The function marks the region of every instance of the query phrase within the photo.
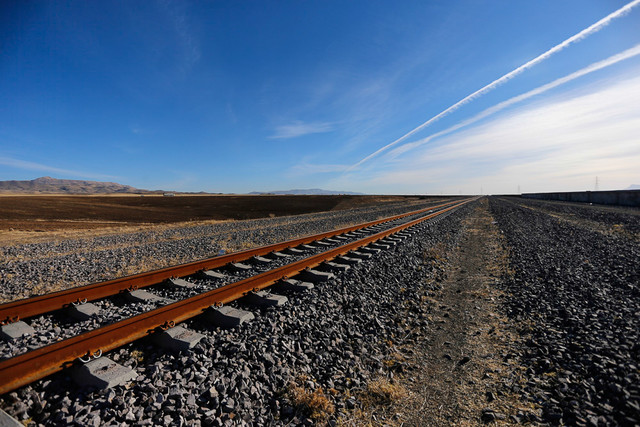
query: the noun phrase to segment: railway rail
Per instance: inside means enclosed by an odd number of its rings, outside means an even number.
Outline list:
[[[324,240],[326,247],[340,244],[312,255],[196,295],[116,322],[27,352],[0,362],[0,395],[72,366],[84,357],[97,356],[141,338],[170,328],[179,323],[203,313],[213,307],[228,303],[324,264],[338,257],[343,257],[360,248],[391,237],[423,222],[449,212],[475,199],[464,199],[450,202],[380,220],[293,240],[128,277],[71,289],[37,297],[0,305],[0,318],[9,323],[68,307],[76,303],[96,300],[140,288],[159,284],[169,279],[188,276],[201,272],[232,265],[258,257],[268,256],[314,243],[319,247]],[[380,231],[383,224],[401,221],[406,221]],[[340,242],[335,239],[346,233],[356,240],[348,241],[343,237]],[[331,244],[325,239],[333,239]]]

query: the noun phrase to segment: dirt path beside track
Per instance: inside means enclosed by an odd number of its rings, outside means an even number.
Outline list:
[[[411,354],[404,362],[409,367],[392,381],[396,399],[385,407],[373,407],[360,418],[376,425],[377,413],[385,413],[385,419],[395,418],[398,425],[431,426],[448,426],[482,425],[488,421],[495,421],[495,425],[510,424],[518,420],[535,419],[536,408],[523,406],[515,395],[506,393],[504,385],[521,381],[520,368],[517,362],[517,335],[514,328],[497,308],[503,295],[496,285],[504,275],[508,274],[507,255],[502,237],[494,224],[485,198],[464,222],[464,231],[458,248],[451,254],[438,253],[437,249],[424,255],[434,263],[442,263],[446,256],[442,277],[434,279],[436,291],[430,291],[423,299],[423,309],[429,321],[417,340],[417,345],[399,347],[401,354]],[[434,283],[429,283],[427,288],[433,288]]]

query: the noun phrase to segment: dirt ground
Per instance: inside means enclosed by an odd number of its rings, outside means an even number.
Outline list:
[[[311,195],[307,196],[243,195],[178,195],[171,197],[156,196],[116,195],[0,195],[0,245],[35,242],[45,240],[83,237],[89,232],[91,236],[136,231],[146,227],[164,225],[183,225],[188,222],[192,224],[283,216],[337,210],[343,210],[380,204],[399,202],[416,202],[426,197],[398,196]]]
[[[423,303],[433,326],[428,328],[417,346],[398,348],[411,368],[408,373],[399,375],[386,387],[391,398],[384,406],[374,406],[359,417],[366,424],[377,425],[375,413],[384,413],[387,420],[396,419],[398,425],[427,426],[467,426],[484,425],[483,415],[495,425],[511,424],[510,416],[520,411],[530,411],[535,408],[524,407],[516,397],[502,392],[504,383],[521,381],[520,368],[510,356],[510,350],[517,342],[517,334],[506,318],[499,313],[497,307],[502,294],[493,285],[503,275],[508,273],[507,254],[503,248],[502,237],[494,224],[485,198],[466,221],[466,233],[456,253],[449,256],[448,274],[437,291]]]

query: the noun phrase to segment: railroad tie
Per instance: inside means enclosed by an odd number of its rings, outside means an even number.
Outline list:
[[[284,295],[274,294],[264,291],[259,291],[257,292],[250,292],[240,300],[243,303],[259,307],[265,307],[280,306],[285,304],[288,302],[288,298]]]
[[[187,281],[183,279],[177,278],[170,278],[172,279],[168,279],[165,283],[175,287],[187,289],[197,287],[197,285],[193,283]]]
[[[152,340],[158,345],[164,348],[177,352],[193,348],[204,336],[204,335],[180,326],[176,326],[166,330],[152,335]]]
[[[274,251],[265,256],[272,260],[276,260],[284,258],[289,258],[291,255],[283,253],[283,252]]]
[[[344,272],[350,269],[351,268],[349,265],[336,263],[335,262],[325,261],[318,266],[318,269],[322,271],[335,272]]]
[[[99,314],[100,310],[97,306],[91,303],[85,303],[83,304],[72,305],[68,308],[67,312],[70,316],[77,320],[82,321],[88,320],[95,316]]]
[[[161,297],[150,292],[143,290],[133,290],[135,291],[126,292],[124,295],[126,299],[132,302],[141,302],[145,303],[150,302],[154,303],[159,302],[168,304],[175,301],[167,298]]]
[[[360,248],[359,247],[358,252],[363,253],[367,253],[373,255],[380,253],[383,249],[389,249],[386,246],[382,248],[380,247],[372,247],[375,243],[365,247]],[[376,245],[379,246],[381,245]]]
[[[392,247],[388,244],[383,244],[383,242],[382,241],[378,241],[380,242],[371,243],[368,248],[365,248],[364,248],[360,250],[372,248],[370,249],[387,250],[388,250]]]
[[[350,258],[355,258],[363,260],[368,260],[372,258],[372,253],[363,252],[359,251],[352,251],[346,255]]]
[[[314,249],[319,248],[324,248],[330,246],[332,246],[332,243],[328,243],[327,241],[319,240],[314,242],[313,242],[308,246],[314,247]]]
[[[328,243],[332,245],[334,245],[342,243],[341,240],[337,239],[334,237],[330,238],[327,238],[323,240],[323,241]]]
[[[224,274],[213,270],[204,270],[200,272],[200,276],[206,279],[224,279],[228,277]]]
[[[236,327],[255,318],[254,314],[249,311],[242,310],[228,306],[217,307],[212,305],[209,309],[204,312],[204,316],[212,323],[216,326],[224,328],[231,328]]]
[[[305,282],[293,279],[287,279],[278,282],[272,286],[276,289],[284,291],[300,291],[309,290],[314,288],[314,284],[309,282]]]
[[[230,263],[225,266],[226,269],[235,272],[239,272],[244,271],[251,270],[251,266],[242,263],[236,262],[238,263]]]
[[[281,252],[288,255],[300,255],[304,253],[306,251],[294,248],[288,248],[282,251]]]
[[[264,257],[258,256],[254,256],[248,261],[251,263],[255,265],[267,265],[272,262],[272,260]]]
[[[137,378],[137,373],[133,370],[117,363],[109,358],[103,356],[93,360],[80,366],[73,371],[72,376],[77,385],[93,387],[100,389],[105,389],[114,387],[118,385],[122,385]]]
[[[385,238],[378,241],[378,242],[380,245],[393,246],[397,245],[398,241],[393,239]]]
[[[0,410],[0,426],[5,427],[24,427],[23,423],[19,422],[14,418],[1,409]]]
[[[335,262],[339,264],[352,265],[358,264],[363,261],[362,260],[362,259],[355,257],[343,256],[339,256],[334,259]]]
[[[0,338],[6,341],[10,341],[21,337],[26,335],[30,335],[35,334],[35,330],[31,326],[26,323],[22,321],[15,322],[0,326]]]
[[[304,281],[308,281],[313,283],[317,283],[322,282],[335,278],[334,274],[330,272],[320,271],[313,269],[308,269],[303,271],[297,276],[300,280]]]

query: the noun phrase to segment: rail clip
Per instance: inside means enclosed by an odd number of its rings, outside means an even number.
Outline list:
[[[0,322],[0,325],[7,325],[9,324],[18,322],[20,320],[18,315],[17,315],[13,317],[8,317]]]
[[[171,328],[175,327],[175,322],[172,320],[168,320],[170,321],[164,321],[166,322],[159,327],[164,331],[165,331]]]
[[[100,358],[102,355],[102,351],[103,350],[99,349],[93,352],[89,351],[84,355],[86,356],[81,356],[78,358],[81,362],[86,364],[87,363],[93,360]]]

